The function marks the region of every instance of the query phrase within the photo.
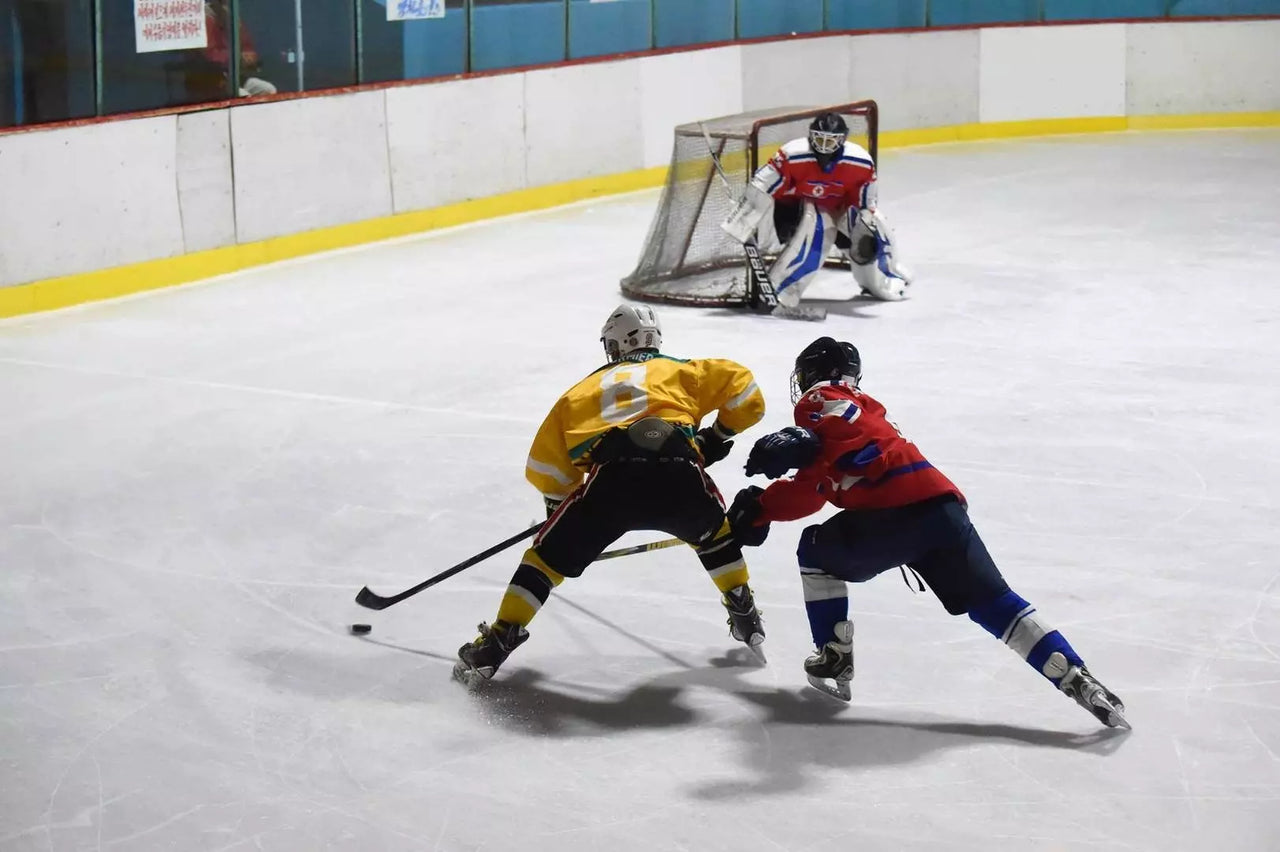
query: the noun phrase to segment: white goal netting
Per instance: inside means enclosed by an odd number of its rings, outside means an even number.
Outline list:
[[[810,121],[818,114],[830,111],[842,114],[849,126],[849,139],[867,149],[875,160],[877,156],[878,113],[874,100],[833,106],[774,108],[679,125],[675,129],[673,151],[667,179],[637,267],[620,283],[625,296],[641,300],[705,306],[745,304],[747,300],[746,258],[742,246],[719,227],[740,198],[752,173],[783,143],[806,135]],[[717,175],[701,127],[705,127],[733,189],[732,199]]]

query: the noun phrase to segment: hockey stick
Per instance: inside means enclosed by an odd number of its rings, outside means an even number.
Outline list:
[[[754,301],[753,307],[759,310],[763,307],[763,312],[772,312],[778,305],[776,292],[762,258],[755,237],[751,236],[742,244],[748,261],[748,274],[751,297]],[[730,200],[737,204],[741,202],[741,198],[735,197],[733,187],[714,148],[711,138],[704,124],[698,123],[714,167]]]
[[[409,589],[392,596],[386,597],[376,594],[366,586],[359,591],[355,599],[356,604],[369,609],[381,610],[406,599],[476,564],[524,539],[532,537],[542,528],[543,524],[539,523],[473,556]]]
[[[676,537],[653,542],[607,551],[598,556],[596,561],[615,558],[645,552],[673,547],[686,543]]]
[[[366,586],[357,594],[356,603],[363,607],[375,610],[381,610],[412,596],[454,575],[523,539],[533,535],[541,528],[542,524],[538,524],[432,577],[420,584],[393,596],[385,597],[376,594]],[[676,537],[608,551],[597,557],[597,561],[668,548],[685,543]]]

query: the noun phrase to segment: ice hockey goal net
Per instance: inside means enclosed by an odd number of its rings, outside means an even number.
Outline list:
[[[804,137],[814,116],[829,111],[843,115],[849,127],[849,140],[865,147],[877,163],[878,110],[875,101],[868,100],[835,106],[774,108],[679,125],[675,128],[673,152],[666,182],[636,270],[621,281],[623,294],[641,300],[705,306],[746,304],[748,295],[746,259],[742,246],[721,229],[720,224],[727,218],[758,166],[786,141]],[[717,175],[702,131],[704,126],[732,186],[732,199]]]

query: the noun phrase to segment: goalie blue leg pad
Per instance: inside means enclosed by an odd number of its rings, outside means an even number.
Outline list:
[[[1070,665],[1084,667],[1084,662],[1061,633],[1047,624],[1032,605],[1010,589],[987,603],[971,608],[969,612],[970,619],[998,638],[1027,661],[1029,665],[1057,686]],[[1066,662],[1066,666],[1050,663],[1050,657],[1057,651]]]

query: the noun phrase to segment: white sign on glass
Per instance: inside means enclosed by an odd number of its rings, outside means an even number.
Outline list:
[[[134,0],[136,51],[140,53],[186,49],[205,48],[207,44],[205,5],[203,0]]]
[[[387,20],[392,21],[417,20],[422,19],[441,18],[445,17],[445,0],[386,0]]]

